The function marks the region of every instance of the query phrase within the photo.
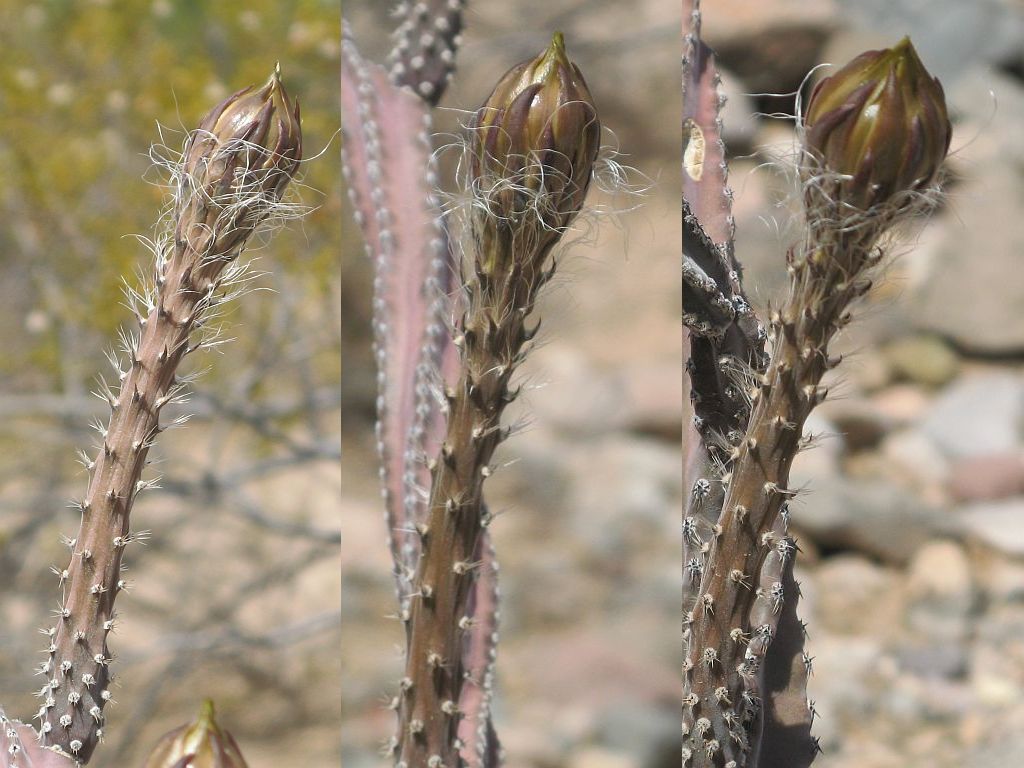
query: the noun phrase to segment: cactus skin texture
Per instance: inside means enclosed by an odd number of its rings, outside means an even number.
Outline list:
[[[431,395],[431,377],[441,364],[445,336],[445,276],[450,274],[447,235],[434,191],[436,175],[430,144],[430,114],[424,101],[388,82],[385,70],[361,58],[347,28],[343,46],[341,99],[342,103],[343,164],[356,220],[364,236],[367,254],[374,264],[374,351],[378,368],[377,433],[386,518],[401,615],[407,614],[412,576],[420,555],[415,528],[425,514],[421,490],[430,480],[420,458],[427,449],[427,435],[437,418]]]
[[[215,719],[214,702],[206,700],[196,720],[171,731],[162,736],[142,768],[249,768],[236,741],[228,731],[221,729]]]
[[[454,74],[456,53],[461,44],[462,18],[465,0],[403,0],[394,11],[400,21],[394,35],[395,43],[388,60],[391,80],[397,86],[409,88],[431,106],[438,104]]]
[[[809,731],[814,709],[804,692],[811,661],[802,649],[803,631],[795,612],[799,590],[791,572],[797,544],[787,535],[790,466],[802,443],[802,428],[810,411],[826,397],[821,376],[840,362],[829,355],[829,340],[850,321],[849,307],[870,289],[871,270],[883,259],[882,238],[896,222],[927,206],[927,193],[949,146],[949,126],[940,86],[925,70],[906,40],[890,52],[870,52],[836,74],[841,80],[820,86],[809,106],[802,168],[806,220],[804,241],[789,251],[790,292],[781,309],[771,312],[768,337],[772,351],[766,367],[754,355],[744,363],[734,356],[700,354],[706,345],[722,345],[736,316],[727,279],[738,279],[738,269],[724,278],[716,263],[731,255],[731,243],[724,249],[709,233],[721,230],[723,211],[700,206],[709,191],[684,185],[684,280],[684,315],[692,346],[688,367],[701,449],[691,452],[690,468],[708,474],[696,477],[684,520],[684,545],[692,555],[686,563],[690,578],[684,609],[683,765],[704,768],[800,768],[811,764],[818,748]],[[884,167],[877,161],[890,149],[877,143],[903,132],[902,154]],[[747,414],[716,394],[715,382],[724,381],[749,408]],[[699,50],[699,7],[689,4],[692,34],[691,53]],[[710,418],[739,427],[724,435],[707,424]],[[694,123],[702,133],[714,135],[715,122],[705,118]],[[860,79],[843,95],[843,72]],[[707,100],[707,87],[690,92],[691,102]],[[851,157],[863,165],[845,165]]]
[[[129,359],[118,372],[120,387],[116,392],[105,387],[102,393],[111,408],[109,423],[101,429],[102,445],[88,465],[91,475],[87,494],[78,505],[82,518],[78,536],[68,542],[72,561],[60,575],[62,596],[41,672],[47,681],[40,692],[40,740],[45,745],[55,745],[84,763],[88,761],[102,735],[104,708],[110,699],[112,655],[106,640],[115,623],[114,598],[126,587],[121,573],[124,548],[143,537],[130,529],[130,514],[137,495],[149,485],[141,477],[149,450],[160,431],[160,410],[181,395],[183,386],[175,374],[185,356],[202,346],[192,335],[224,299],[233,278],[241,275],[232,268],[250,235],[278,204],[302,157],[298,106],[291,103],[276,71],[264,86],[237,92],[209,113],[189,139],[182,164],[177,168],[173,236],[159,242],[154,289],[141,299],[139,338],[126,335]]]
[[[736,386],[736,371],[763,368],[767,361],[764,349],[766,335],[742,289],[742,268],[734,255],[734,227],[719,113],[724,101],[713,54],[701,39],[699,6],[684,7],[683,152],[683,279],[684,341],[693,418],[684,452],[686,486],[690,489],[685,502],[683,542],[683,591],[684,613],[695,603],[705,562],[704,540],[721,513],[725,486],[717,479],[730,468],[731,441],[744,432],[750,408],[741,388]]]
[[[474,206],[472,226],[476,249],[466,284],[467,304],[455,341],[462,363],[456,384],[445,393],[449,408],[445,439],[431,466],[432,480],[428,521],[420,530],[422,555],[415,579],[416,598],[412,601],[405,683],[398,701],[400,728],[397,740],[397,766],[462,766],[458,735],[463,681],[462,651],[465,634],[472,626],[466,605],[477,577],[479,541],[488,522],[482,500],[483,481],[490,475],[492,453],[509,432],[500,424],[503,410],[517,395],[509,384],[537,328],[526,327],[539,291],[555,272],[548,255],[578,211],[579,198],[566,187],[566,180],[590,179],[593,152],[577,150],[590,139],[585,126],[598,120],[591,104],[587,105],[593,117],[576,133],[543,132],[538,143],[529,125],[546,126],[565,104],[558,98],[531,102],[539,112],[523,114],[517,124],[524,133],[510,137],[513,146],[522,146],[525,158],[541,164],[551,152],[585,165],[553,168],[552,188],[524,189],[520,165],[502,162],[502,154],[487,155],[487,131],[474,131],[470,151],[496,161],[474,179],[474,194],[483,198]],[[536,79],[505,91],[503,78],[495,94],[505,93],[502,105],[488,100],[485,109],[508,110],[525,88],[552,89],[554,93],[567,93],[559,81],[571,68],[558,35],[549,49],[535,59]],[[500,196],[510,184],[533,196],[534,204],[501,209]],[[495,173],[494,168],[505,168],[512,178]]]
[[[0,768],[75,768],[77,761],[53,747],[44,747],[39,744],[37,732],[29,725],[8,719],[0,706]]]

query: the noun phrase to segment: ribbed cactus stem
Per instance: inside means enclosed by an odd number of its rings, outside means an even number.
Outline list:
[[[227,283],[239,274],[231,266],[251,234],[278,203],[302,156],[297,120],[275,74],[263,89],[238,92],[211,113],[191,137],[177,175],[173,235],[160,245],[153,293],[144,299],[150,306],[137,339],[129,338],[127,367],[119,371],[119,390],[103,389],[111,410],[98,452],[88,464],[91,473],[87,493],[79,505],[81,520],[78,536],[69,542],[72,560],[60,576],[62,595],[55,626],[49,632],[48,660],[40,667],[47,680],[41,691],[40,735],[43,745],[55,745],[86,763],[102,736],[105,706],[110,699],[112,655],[106,642],[115,622],[114,599],[125,588],[121,567],[125,548],[141,536],[131,533],[130,514],[137,494],[148,486],[142,476],[149,450],[160,431],[160,412],[182,392],[175,373],[184,357],[202,344],[190,342],[193,332],[224,298]]]
[[[111,417],[93,467],[88,491],[81,504],[82,524],[72,548],[64,597],[49,653],[48,692],[44,698],[43,743],[55,743],[86,760],[98,739],[103,709],[108,699],[110,653],[106,641],[114,623],[114,599],[123,588],[120,565],[126,544],[132,541],[129,514],[140,484],[149,448],[160,431],[159,418],[162,407],[174,397],[176,369],[189,348],[189,339],[200,302],[210,302],[217,288],[215,277],[192,275],[197,255],[186,245],[169,260],[162,275],[164,281],[157,306],[146,320],[139,345],[117,397],[111,399]]]
[[[465,764],[459,732],[464,676],[484,673],[483,692],[489,698],[489,658],[476,669],[467,669],[465,651],[475,646],[488,657],[493,653],[470,634],[475,620],[469,599],[477,580],[493,579],[480,570],[493,565],[493,557],[482,555],[481,538],[489,519],[482,501],[483,482],[491,473],[493,452],[509,432],[501,423],[503,411],[518,393],[509,385],[539,325],[527,323],[540,291],[556,270],[550,254],[583,206],[600,143],[600,122],[581,72],[567,57],[562,36],[556,32],[549,47],[539,55],[510,69],[476,115],[470,147],[470,188],[474,197],[470,216],[473,244],[472,260],[465,284],[465,308],[454,342],[460,362],[456,383],[444,392],[448,408],[445,435],[431,469],[431,489],[427,521],[417,525],[421,552],[407,624],[408,646],[406,672],[397,701],[399,732],[394,742],[397,767],[456,768]],[[475,711],[485,732],[468,757],[490,768],[496,748],[485,703]],[[485,621],[496,625],[496,613]]]
[[[754,712],[750,713],[749,736],[754,754],[758,756],[764,733],[765,711],[769,705],[766,678],[769,672],[767,655],[777,636],[785,606],[795,606],[797,595],[789,592],[797,587],[792,578],[792,568],[797,550],[795,541],[788,535],[788,516],[781,512],[774,518],[771,529],[762,537],[764,554],[758,573],[758,581],[750,586],[760,598],[754,601],[748,619],[750,633],[743,660],[744,701],[758,702]],[[799,756],[794,754],[792,758],[794,766],[798,763]],[[752,765],[761,765],[755,761]]]
[[[457,708],[463,684],[462,652],[464,635],[468,631],[467,600],[479,563],[474,560],[480,534],[487,522],[482,513],[482,487],[491,470],[493,452],[508,432],[501,424],[501,414],[517,393],[508,386],[536,329],[527,327],[527,320],[540,289],[554,272],[554,266],[542,268],[551,245],[536,252],[534,243],[521,241],[515,229],[499,222],[487,250],[476,260],[474,277],[467,283],[468,307],[456,343],[461,352],[462,367],[457,384],[445,394],[449,404],[448,424],[442,449],[432,465],[432,488],[427,526],[420,531],[422,552],[409,619],[409,653],[399,710],[402,731],[398,738],[399,763],[408,766],[459,766],[456,736],[460,715]],[[496,267],[502,264],[512,264],[507,270]]]
[[[795,543],[789,538],[783,509],[794,493],[788,486],[791,463],[801,446],[803,426],[810,412],[828,394],[821,384],[824,373],[839,362],[829,356],[829,341],[850,320],[849,306],[870,289],[872,268],[883,258],[878,239],[899,220],[924,209],[949,145],[950,128],[941,85],[927,73],[907,39],[892,49],[865,53],[814,88],[800,129],[806,232],[801,248],[789,252],[790,293],[782,308],[769,317],[773,350],[767,368],[751,364],[744,377],[734,377],[727,400],[748,401],[753,407],[744,432],[725,432],[708,419],[724,414],[719,407],[702,416],[701,408],[722,403],[713,385],[730,358],[700,355],[703,343],[729,337],[719,326],[731,317],[716,271],[714,247],[698,228],[684,238],[684,301],[697,310],[687,322],[693,332],[690,364],[696,415],[705,450],[702,470],[713,462],[727,491],[719,517],[711,527],[693,501],[704,490],[700,477],[694,483],[683,529],[691,550],[705,555],[697,593],[685,608],[684,635],[688,640],[684,662],[683,765],[701,768],[799,768],[811,762],[816,745],[809,737],[811,705],[802,701],[808,658],[802,653],[802,634],[791,605],[797,596],[792,571]],[[684,233],[691,222],[684,202]]]
[[[807,683],[812,671],[812,660],[805,650],[807,631],[797,612],[800,584],[793,578],[798,547],[788,532],[788,509],[785,505],[777,518],[773,531],[776,546],[773,554],[778,568],[771,565],[762,568],[759,589],[770,591],[774,583],[781,583],[785,600],[781,611],[766,616],[764,626],[771,629],[771,637],[760,660],[760,670],[755,679],[750,677],[750,694],[760,699],[762,705],[751,725],[753,755],[748,764],[760,768],[809,768],[820,749],[817,740],[810,735],[815,713],[813,702],[808,697]],[[752,626],[759,617],[752,617]]]
[[[773,636],[786,596],[782,575],[794,547],[779,524],[780,509],[794,493],[788,486],[790,467],[799,448],[804,423],[811,410],[827,396],[820,379],[838,361],[828,358],[828,342],[849,319],[847,307],[871,287],[863,272],[878,260],[866,235],[824,228],[812,230],[801,258],[790,259],[791,293],[782,310],[771,317],[774,345],[771,365],[750,394],[755,405],[745,437],[736,449],[723,514],[709,537],[710,551],[696,603],[687,618],[698,644],[691,641],[685,663],[684,731],[693,766],[746,765],[753,731],[759,725],[761,664]]]
[[[684,474],[686,478],[694,478],[684,505],[684,514],[682,526],[683,561],[683,578],[682,585],[684,614],[692,609],[698,598],[700,586],[710,547],[710,540],[724,502],[725,488],[719,468],[714,465],[703,445],[689,446],[690,452]],[[690,627],[684,623],[683,632],[684,647],[689,641]]]
[[[498,768],[501,749],[492,722],[491,704],[494,691],[494,674],[499,636],[500,612],[499,608],[498,565],[487,531],[480,536],[476,560],[480,563],[474,590],[468,601],[468,612],[472,617],[472,626],[464,637],[463,658],[465,684],[462,690],[459,706],[461,716],[458,737],[462,743],[461,754],[467,765],[482,768]],[[482,514],[488,518],[486,508]]]

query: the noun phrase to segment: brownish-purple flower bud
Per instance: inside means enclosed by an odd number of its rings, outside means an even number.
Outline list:
[[[933,182],[948,150],[951,132],[942,85],[925,69],[908,37],[892,48],[865,52],[832,75],[819,82],[811,94],[804,117],[806,147],[826,171],[850,176],[838,184],[837,200],[863,211],[886,202],[899,193],[924,189]]]
[[[244,194],[248,191],[259,191],[275,200],[279,198],[296,171],[302,156],[299,102],[290,100],[283,87],[278,66],[263,87],[250,86],[230,96],[206,115],[191,138],[185,152],[185,169],[194,179],[214,181],[220,190]]]
[[[206,115],[190,137],[184,154],[184,167],[179,184],[176,240],[203,254],[207,263],[212,259],[230,259],[253,230],[270,212],[297,171],[302,155],[299,103],[290,100],[282,85],[279,66],[262,87],[251,86],[230,96]]]
[[[219,727],[215,720],[213,702],[206,700],[196,721],[165,734],[142,768],[248,768],[233,737]]]
[[[501,217],[514,218],[532,204],[546,214],[558,214],[547,224],[565,227],[582,207],[600,145],[600,122],[588,88],[578,67],[567,58],[561,33],[556,33],[548,49],[535,58],[519,64],[506,73],[476,115],[473,127],[471,169],[475,186],[488,198],[492,212]]]

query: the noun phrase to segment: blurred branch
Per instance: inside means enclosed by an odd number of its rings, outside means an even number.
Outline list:
[[[340,609],[316,614],[290,623],[261,634],[248,633],[231,626],[226,627],[219,631],[199,631],[162,636],[158,642],[141,653],[127,655],[122,659],[127,662],[146,660],[168,653],[202,653],[224,649],[235,650],[240,648],[261,649],[276,649],[314,638],[319,635],[336,630],[340,627],[341,614]]]

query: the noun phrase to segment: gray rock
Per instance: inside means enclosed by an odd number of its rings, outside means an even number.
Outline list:
[[[968,666],[968,656],[963,646],[957,643],[929,643],[921,646],[902,648],[895,655],[901,669],[917,677],[930,678],[960,679],[965,676]]]
[[[625,564],[631,556],[648,554],[651,540],[674,542],[678,553],[679,520],[666,512],[678,508],[682,497],[679,448],[657,440],[629,437],[611,436],[593,442],[569,458],[574,483],[562,505],[564,520],[576,545],[590,557]]]
[[[841,477],[816,479],[809,484],[808,492],[791,504],[792,522],[797,531],[810,536],[819,547],[853,549],[895,563],[905,563],[919,546],[942,530],[946,514],[942,509],[929,505],[911,493],[885,481],[851,481]]]
[[[844,724],[850,721],[858,722],[878,711],[878,693],[876,680],[879,676],[879,660],[883,655],[881,643],[877,639],[866,637],[837,636],[812,629],[806,650],[814,659],[814,673],[808,684],[808,695],[815,703],[816,716],[813,732],[827,752],[834,752],[846,738]]]
[[[994,734],[992,739],[981,745],[972,752],[972,762],[975,768],[1004,768],[1009,765],[1024,765],[1024,728],[1007,725]]]
[[[959,643],[969,635],[971,618],[977,606],[977,592],[973,579],[970,562],[962,546],[952,541],[932,541],[916,552],[910,565],[906,583],[908,596],[906,610],[908,624],[921,636],[928,639],[938,648],[945,642]]]
[[[815,568],[813,577],[815,594],[807,606],[815,611],[808,619],[810,625],[826,632],[847,635],[867,635],[884,642],[886,634],[895,631],[900,625],[899,575],[895,569],[884,567],[860,555],[842,554],[826,558]]]
[[[970,674],[973,693],[978,703],[982,708],[992,711],[998,709],[1008,712],[1015,709],[1020,700],[1020,689],[1018,681],[1021,673],[1020,665],[1012,654],[1008,654],[1004,635],[997,643],[976,638],[970,649]],[[979,623],[979,629],[985,633],[990,632],[990,616],[986,616],[986,621]],[[997,630],[1005,630],[1006,626],[1000,623]]]
[[[889,39],[887,45],[896,44],[898,36],[912,30],[913,42],[929,69],[948,85],[973,64],[997,64],[1019,53],[1024,46],[1024,16],[1019,5],[1002,0],[974,0],[968,4],[957,0],[860,0],[859,2],[842,4],[843,13],[864,27],[886,33]]]
[[[1024,631],[1024,607],[1018,604],[1004,603],[986,606],[984,620],[978,623],[972,638],[974,650],[978,655],[975,660],[984,663],[991,662],[993,658],[1007,653],[1007,638],[1021,636]],[[1011,673],[1010,680],[1016,680],[1018,675],[1024,673],[1024,659],[1015,657],[1006,659],[1004,672]],[[992,669],[989,663],[988,672]]]
[[[835,430],[842,435],[846,447],[854,452],[875,446],[894,426],[895,421],[870,400],[852,397],[826,401],[819,409],[822,415],[828,418],[834,425]]]
[[[624,701],[605,710],[598,717],[598,730],[601,735],[602,746],[608,747],[614,753],[636,756],[633,764],[641,768],[666,768],[679,763],[680,745],[680,728],[679,715],[671,707],[633,701]]]
[[[534,379],[526,381],[530,386],[543,381],[543,395],[527,390],[525,406],[519,409],[531,419],[568,433],[595,435],[614,430],[656,435],[678,446],[682,419],[682,382],[679,358],[664,360],[631,360],[630,364],[608,371],[598,366],[581,351],[564,346],[556,348],[553,344],[548,348],[539,349],[530,362]]]
[[[718,54],[721,61],[739,76],[754,92],[785,93],[799,85],[807,73],[819,60],[821,50],[834,26],[826,13],[814,13],[812,9],[825,5],[821,3],[805,3],[788,3],[799,7],[795,12],[803,16],[787,18],[785,14],[766,16],[763,10],[766,4],[750,5],[752,12],[763,16],[757,23],[746,26],[738,24],[722,35],[718,35],[710,23],[705,27],[709,42]]]
[[[604,432],[609,428],[609,414],[618,414],[629,405],[623,399],[624,387],[613,381],[611,377],[601,374],[582,351],[564,345],[557,347],[553,344],[548,347],[539,349],[530,358],[530,379],[522,397],[514,405],[511,418],[523,416],[564,432],[592,435]],[[543,396],[530,388],[543,385]]]
[[[1024,228],[1011,225],[1019,219],[1020,202],[1024,193],[1024,179],[1019,170],[1024,162],[1024,91],[1016,79],[984,70],[965,78],[951,94],[951,103],[963,105],[958,111],[971,117],[971,121],[959,124],[952,143],[963,147],[951,162],[961,177],[951,199],[948,213],[933,222],[922,239],[924,248],[914,258],[922,264],[924,275],[905,302],[916,325],[950,339],[967,351],[990,354],[1024,351],[1024,281],[1019,279],[1020,254],[1024,248]]]
[[[889,470],[893,473],[911,481],[908,485],[915,487],[941,486],[947,478],[950,463],[929,438],[919,430],[907,429],[894,432],[885,438],[880,447],[880,452]]]
[[[843,375],[848,378],[858,391],[870,393],[880,391],[892,381],[893,372],[889,363],[881,352],[875,346],[863,346],[852,360],[843,360]]]
[[[959,368],[959,360],[948,344],[938,337],[927,335],[918,335],[897,339],[885,347],[885,355],[896,375],[912,382],[936,387],[945,385],[955,377]]]
[[[813,447],[801,451],[795,458],[791,473],[791,486],[801,485],[817,477],[837,475],[840,470],[840,460],[846,448],[844,438],[835,425],[824,413],[824,408],[813,410],[805,422],[802,434],[805,439],[814,438]]]
[[[961,511],[955,518],[957,525],[964,534],[977,539],[1002,552],[1017,557],[1024,557],[1024,498],[1018,497],[1010,500],[972,505]]]
[[[1020,444],[1024,419],[1024,380],[1017,376],[999,373],[972,376],[960,380],[944,392],[933,404],[922,425],[923,431],[945,455],[954,459],[980,457],[1013,452]]]
[[[987,565],[982,573],[984,581],[983,586],[987,599],[995,603],[1024,604],[1024,563],[1020,560],[986,553],[985,561]]]
[[[723,126],[723,138],[730,153],[747,152],[752,150],[758,128],[758,119],[755,115],[756,107],[747,87],[737,76],[721,67],[722,91],[726,98],[726,102],[721,114]]]
[[[604,749],[591,747],[582,749],[570,756],[566,768],[643,768],[632,756]]]
[[[982,501],[1003,499],[1024,494],[1024,451],[1018,453],[1000,454],[961,460],[954,464],[950,469],[949,488],[953,497],[961,501]]]
[[[910,384],[894,384],[872,395],[872,403],[877,408],[897,425],[902,426],[912,426],[917,424],[928,410],[934,398],[921,387]]]
[[[943,604],[947,609],[966,612],[973,602],[974,587],[970,561],[964,549],[959,543],[949,540],[938,540],[930,542],[918,551],[909,565],[906,581],[909,598],[920,602],[931,601]]]
[[[618,394],[616,406],[605,416],[606,428],[659,436],[678,445],[682,419],[682,407],[683,401],[678,360],[666,360],[658,363],[642,364],[632,364],[607,377],[611,385]]]

